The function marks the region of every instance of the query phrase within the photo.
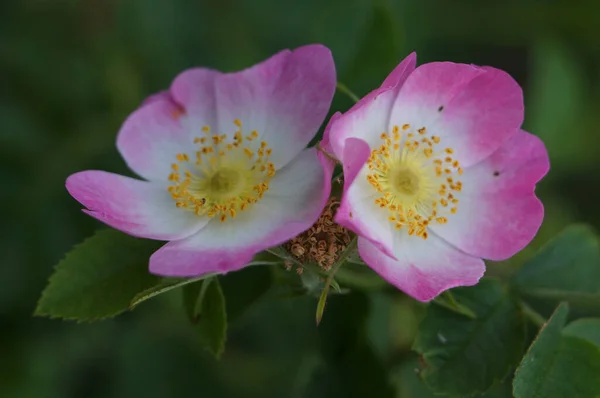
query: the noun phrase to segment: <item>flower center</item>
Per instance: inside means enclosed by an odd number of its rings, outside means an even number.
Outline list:
[[[234,169],[221,168],[214,173],[214,174],[210,179],[209,186],[209,190],[214,197],[220,196],[225,197],[230,196],[233,194],[237,193],[239,187],[241,187],[244,183],[243,178],[240,172]]]
[[[410,125],[404,124],[401,129],[395,125],[391,135],[385,132],[380,137],[383,142],[379,148],[373,149],[367,163],[368,171],[367,180],[377,191],[375,203],[389,212],[388,220],[394,224],[397,229],[407,228],[409,235],[427,239],[428,235],[427,228],[431,223],[444,224],[448,222],[448,217],[458,211],[458,196],[462,189],[462,182],[456,180],[456,175],[461,175],[463,171],[458,161],[451,156],[454,152],[452,148],[439,148],[440,137],[428,134],[425,127],[413,131]]]
[[[405,167],[402,167],[397,170],[391,175],[391,183],[392,187],[396,190],[398,194],[412,196],[418,191],[419,187],[419,179],[417,175],[409,169]]]
[[[177,207],[190,211],[199,216],[218,217],[223,222],[228,218],[235,218],[239,211],[243,211],[261,199],[269,188],[269,182],[275,174],[274,164],[269,161],[272,150],[265,141],[258,141],[259,135],[256,130],[245,136],[242,130],[242,123],[237,119],[233,122],[239,129],[231,136],[222,133],[211,134],[209,125],[202,128],[203,136],[194,138],[194,144],[199,144],[194,153],[195,160],[185,152],[176,155],[177,162],[172,164],[169,179],[172,183],[168,188]]]

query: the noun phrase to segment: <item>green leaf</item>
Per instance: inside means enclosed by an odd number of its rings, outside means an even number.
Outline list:
[[[57,265],[54,273],[51,278],[39,301],[34,315],[83,321],[92,321],[114,316],[128,309],[133,298],[140,293],[160,283],[160,278],[148,272],[148,260],[151,254],[161,246],[161,242],[135,238],[111,229],[100,231],[77,246]]]
[[[516,371],[513,386],[514,398],[597,398],[600,394],[600,348],[586,340],[563,333],[563,329],[568,315],[568,305],[564,302],[557,309],[549,321],[541,330]]]
[[[219,282],[217,278],[211,278],[203,281],[200,293],[198,308],[195,318],[197,319],[196,326],[201,344],[218,359],[224,351],[227,331],[227,319],[225,307],[225,299]]]
[[[400,394],[399,398],[437,398],[441,396],[432,392],[418,376],[417,370],[419,365],[417,360],[411,359],[402,364],[398,372],[397,379],[398,387]],[[472,398],[513,398],[511,384],[510,380],[505,380],[502,382],[495,383],[486,393],[473,395]]]
[[[587,340],[595,344],[600,347],[600,318],[584,318],[582,319],[578,319],[566,326],[563,331],[563,334],[571,336],[578,337],[582,339]]]
[[[589,314],[600,313],[600,250],[597,238],[592,229],[585,225],[575,225],[567,228],[558,236],[543,247],[536,256],[524,264],[512,278],[512,283],[520,294],[537,310],[546,315],[562,301],[567,301],[574,308]]]
[[[317,305],[316,313],[315,318],[316,316],[316,325],[318,326],[320,323],[322,319],[327,299],[330,284],[326,282],[326,284],[322,291],[321,292]]]
[[[434,392],[452,394],[463,397],[487,391],[495,381],[503,379],[521,357],[524,344],[524,323],[517,303],[508,295],[497,281],[483,278],[478,285],[472,287],[452,289],[453,296],[460,305],[469,308],[477,318],[470,317],[439,305],[434,304],[429,307],[426,316],[421,325],[413,347],[421,355],[424,365],[420,375]]]

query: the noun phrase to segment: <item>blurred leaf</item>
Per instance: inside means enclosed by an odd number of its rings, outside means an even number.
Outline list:
[[[58,265],[39,301],[34,315],[85,321],[92,321],[114,316],[128,309],[131,301],[139,293],[159,283],[160,279],[148,272],[148,258],[163,243],[155,241],[135,238],[112,229],[100,231],[80,244],[74,247]]]
[[[165,278],[158,284],[149,288],[138,294],[131,300],[130,307],[132,309],[141,303],[156,296],[167,292],[204,279],[214,275],[215,274],[207,274],[197,278],[182,279],[180,278]]]
[[[400,368],[397,381],[400,393],[399,398],[434,398],[441,396],[432,392],[418,376],[418,369],[419,365],[417,360],[412,359],[405,362]],[[513,398],[511,384],[509,380],[504,380],[503,382],[494,384],[487,393],[471,395],[472,398]]]
[[[600,394],[600,348],[588,341],[561,333],[568,315],[568,305],[564,302],[557,309],[549,321],[541,330],[516,371],[513,386],[513,392],[516,398],[597,398]]]
[[[226,300],[227,319],[230,324],[246,312],[246,310],[264,295],[271,288],[272,282],[272,275],[271,270],[268,266],[260,265],[249,266],[239,271],[229,273],[219,277],[221,287]]]
[[[225,299],[218,278],[211,278],[203,281],[203,285],[200,294],[198,308],[195,318],[197,321],[196,325],[200,339],[202,345],[218,359],[224,351],[227,331],[227,319],[225,303]]]
[[[503,379],[509,371],[520,359],[524,344],[524,324],[517,304],[503,289],[499,282],[484,278],[476,286],[451,290],[457,301],[474,312],[476,320],[464,315],[435,304],[431,305],[421,325],[413,347],[422,357],[424,364],[421,375],[425,381],[435,392],[465,396],[483,392],[489,389],[495,381]]]
[[[371,396],[379,398],[393,397],[394,393],[384,365],[377,357],[367,338],[367,319],[369,312],[369,301],[363,293],[353,292],[345,296],[335,295],[329,297],[327,306],[328,310],[327,314],[318,328],[321,350],[325,363],[329,388],[339,392],[339,396],[350,397],[364,397]],[[313,396],[313,394],[307,394],[304,396]]]
[[[570,168],[595,156],[595,150],[587,144],[588,133],[584,127],[582,113],[586,106],[585,87],[585,73],[574,52],[563,42],[552,39],[545,38],[534,45],[532,68],[532,81],[528,98],[528,114],[526,127],[544,140],[550,154],[551,164],[560,168]]]
[[[600,348],[600,318],[584,318],[582,319],[578,319],[572,322],[564,328],[563,335],[567,335],[577,337],[582,339],[587,340],[595,344]]]
[[[405,54],[402,51],[402,26],[401,21],[397,20],[391,9],[391,0],[378,0],[373,2],[373,12],[366,30],[359,39],[355,61],[345,70],[341,73],[342,79],[356,93],[367,93],[381,85],[385,78],[402,59]]]
[[[440,396],[433,393],[418,376],[419,368],[418,360],[414,358],[403,363],[398,372],[396,381],[398,386],[400,398],[434,398]]]
[[[583,225],[574,225],[567,228],[558,236],[549,242],[531,259],[524,264],[513,277],[512,283],[531,305],[543,313],[547,313],[549,307],[555,307],[560,301],[568,301],[573,308],[581,309],[587,313],[600,313],[600,251],[597,237],[590,227]]]

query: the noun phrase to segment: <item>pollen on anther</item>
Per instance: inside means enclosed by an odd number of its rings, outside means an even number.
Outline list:
[[[203,126],[201,130],[206,133],[209,133],[210,131],[210,126]]]
[[[235,119],[234,122],[235,125],[239,127],[242,127],[242,123],[239,119]]]

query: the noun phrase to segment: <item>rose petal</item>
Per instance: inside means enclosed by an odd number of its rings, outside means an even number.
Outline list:
[[[209,218],[196,216],[192,213],[176,207],[175,203],[166,189],[158,185],[102,171],[91,170],[77,173],[69,176],[66,182],[66,188],[73,197],[87,208],[85,212],[112,227],[134,236],[152,239],[163,240],[181,239],[190,236],[207,224]]]
[[[200,132],[202,124],[209,124],[214,131],[233,134],[237,128],[233,121],[238,120],[242,123],[242,132],[247,135],[256,130],[259,135],[258,141],[266,141],[273,150],[271,159],[278,170],[293,159],[312,139],[326,116],[334,94],[336,81],[335,68],[330,50],[321,45],[307,45],[291,51],[285,50],[254,66],[240,72],[225,74],[215,74],[204,69],[192,69],[184,72],[176,78],[171,88],[172,96],[184,106],[190,115],[192,128]],[[195,114],[211,112],[216,115],[216,121],[212,122],[205,117],[200,117]]]
[[[395,249],[396,259],[387,256],[366,239],[359,238],[358,245],[359,254],[364,261],[381,276],[400,290],[420,301],[426,302],[431,300],[445,290],[458,286],[468,286],[475,285],[483,275],[485,271],[485,266],[483,260],[467,255],[454,248],[436,236],[432,235],[426,240],[409,236],[405,233],[396,235],[398,240]]]
[[[330,144],[331,150],[338,159],[342,159],[346,139],[354,137],[364,140],[372,148],[379,145],[381,133],[387,130],[392,105],[405,81],[415,68],[416,60],[416,53],[411,53],[396,67],[384,81],[381,87],[368,94],[343,115],[337,119],[332,118],[324,135],[324,140]]]
[[[460,161],[462,167],[467,167],[487,157],[507,139],[518,131],[523,120],[524,110],[522,91],[517,82],[506,73],[498,69],[446,62],[435,62],[420,66],[409,77],[403,86],[393,107],[389,130],[395,125],[402,126],[408,123],[413,131],[425,127],[430,135],[438,136],[441,140],[440,148],[451,147],[454,151],[454,157]]]
[[[542,141],[538,138],[524,131],[520,131],[508,140],[493,154],[483,161],[465,170],[461,180],[465,189],[461,196],[457,214],[450,216],[447,224],[432,226],[434,232],[467,253],[492,260],[503,260],[512,256],[524,248],[535,236],[543,220],[544,211],[543,206],[534,193],[536,183],[546,174],[549,168],[548,154]]]

